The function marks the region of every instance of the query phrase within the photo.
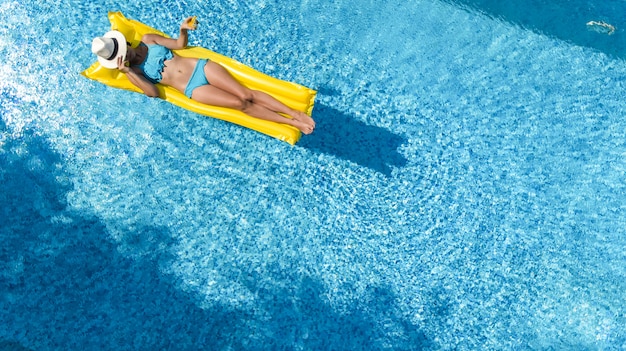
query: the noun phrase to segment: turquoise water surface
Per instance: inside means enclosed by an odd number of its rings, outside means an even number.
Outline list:
[[[376,2],[365,0],[318,1],[255,0],[103,2],[0,0],[0,241],[0,350],[626,350],[626,38],[625,1],[560,0],[546,1],[429,0]],[[293,146],[244,128],[183,110],[161,100],[107,87],[79,76],[96,59],[90,51],[91,40],[109,29],[107,11],[117,11],[174,35],[184,17],[197,14],[201,27],[190,35],[190,44],[208,47],[276,77],[319,90],[314,115],[318,128]],[[612,35],[585,23],[601,20],[617,28]]]

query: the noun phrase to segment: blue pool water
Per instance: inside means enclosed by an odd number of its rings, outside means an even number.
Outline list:
[[[431,0],[374,2],[365,0],[319,1],[248,0],[115,2],[0,0],[0,236],[0,350],[626,350],[626,45],[625,1],[560,0],[544,1]],[[78,75],[95,60],[89,49],[92,38],[109,29],[107,10],[118,11],[176,36],[179,23],[188,15],[198,15],[201,27],[191,35],[190,44],[208,47],[279,78],[303,84],[319,91],[314,114],[319,128],[293,147],[253,131],[182,110],[160,100],[106,87]],[[618,28],[612,36],[585,25],[590,21],[603,21]]]

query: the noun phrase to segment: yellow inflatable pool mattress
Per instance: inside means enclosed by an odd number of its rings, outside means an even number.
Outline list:
[[[311,115],[316,95],[316,91],[298,84],[277,79],[262,73],[235,60],[201,47],[188,47],[181,50],[174,50],[175,54],[185,57],[207,58],[222,65],[241,83],[249,88],[266,92],[291,108]],[[161,98],[173,104],[199,114],[216,118],[240,125],[279,139],[293,145],[299,140],[301,133],[297,128],[288,125],[263,120],[251,117],[239,111],[231,109],[203,104],[187,98],[184,94],[171,87],[157,84]],[[108,16],[111,23],[111,29],[122,32],[132,47],[136,47],[144,34],[155,33],[166,36],[164,33],[138,21],[126,19],[121,12],[110,12]],[[116,69],[106,69],[97,62],[81,73],[86,77],[95,80],[112,87],[143,93],[140,89],[131,83],[123,73]]]

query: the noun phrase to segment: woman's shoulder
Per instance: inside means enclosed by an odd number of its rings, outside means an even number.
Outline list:
[[[141,39],[141,42],[145,43],[147,45],[158,44],[158,40],[163,37],[160,35],[152,33],[148,34],[144,34]]]

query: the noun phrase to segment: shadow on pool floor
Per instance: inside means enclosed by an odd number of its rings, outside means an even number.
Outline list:
[[[393,168],[403,168],[407,162],[406,158],[397,151],[399,147],[406,142],[405,138],[380,127],[368,125],[340,111],[322,104],[317,104],[313,113],[316,121],[316,129],[312,136],[302,138],[297,145],[316,152],[332,155],[344,160],[350,161],[380,173],[386,176],[390,176]]]
[[[377,304],[364,308],[363,301],[339,314],[322,297],[325,287],[314,278],[288,272],[289,281],[284,277],[279,286],[295,285],[289,290],[273,285],[260,286],[255,278],[243,282],[259,296],[257,307],[272,316],[269,320],[256,320],[249,312],[218,304],[199,309],[198,297],[180,290],[175,277],[162,273],[160,268],[172,260],[168,248],[177,245],[170,230],[147,223],[128,234],[134,239],[128,246],[135,245],[140,254],[130,258],[118,252],[118,244],[110,239],[105,224],[96,216],[69,209],[65,199],[73,186],[64,173],[62,160],[41,137],[28,132],[16,140],[6,138],[0,154],[0,215],[6,220],[0,228],[0,285],[6,288],[0,301],[0,344],[19,350],[73,350],[88,349],[111,350],[133,350],[256,349],[261,348],[294,349],[295,343],[308,349],[361,350],[391,349],[402,350],[429,348],[431,343],[418,327],[394,313],[394,297],[387,288],[373,288],[370,293]],[[402,339],[379,328],[381,319],[403,333]],[[308,337],[294,337],[304,329],[308,329]],[[7,130],[0,119],[0,134]],[[267,274],[279,276],[282,272],[276,270]],[[233,267],[233,274],[243,267]]]
[[[580,0],[554,0],[550,1],[538,0],[525,1],[519,0],[510,1],[492,0],[441,0],[465,9],[475,10],[497,19],[503,20],[546,36],[559,39],[579,46],[588,47],[602,52],[610,56],[622,59],[626,58],[626,37],[621,33],[626,26],[623,15],[626,8],[623,1],[610,0],[606,1]],[[591,31],[586,24],[590,21],[604,21],[616,27],[616,32],[612,35]]]

